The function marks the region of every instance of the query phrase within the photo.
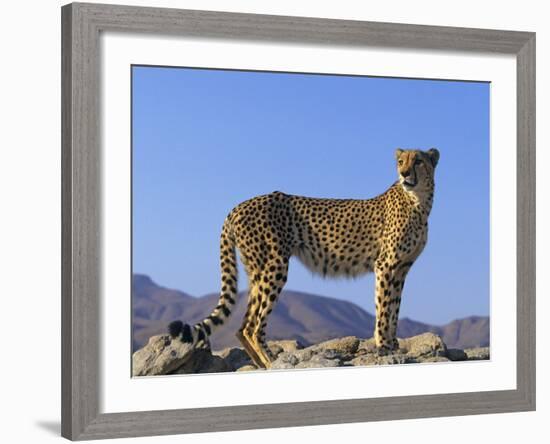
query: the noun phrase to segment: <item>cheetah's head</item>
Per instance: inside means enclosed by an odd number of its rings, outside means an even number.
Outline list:
[[[397,149],[395,153],[397,161],[397,166],[400,182],[407,191],[419,190],[433,185],[435,169],[440,156],[438,149],[433,148],[427,151],[417,150],[409,150]]]

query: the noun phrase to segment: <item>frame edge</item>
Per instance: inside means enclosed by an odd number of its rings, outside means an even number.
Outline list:
[[[101,24],[102,29],[129,32],[160,33],[164,35],[181,35],[220,38],[235,38],[247,40],[278,41],[343,46],[364,46],[395,47],[417,49],[473,51],[516,54],[522,47],[529,33],[520,31],[508,31],[489,29],[364,21],[298,16],[291,16],[167,8],[90,3],[73,3],[81,10]]]
[[[530,411],[535,409],[535,93],[535,33],[394,24],[344,21],[345,20],[279,17],[279,26],[267,31],[254,30],[254,18],[277,21],[277,16],[263,16],[251,14],[136,7],[81,3],[62,6],[62,303],[62,436],[72,440],[100,439],[105,438],[328,424],[503,412]],[[296,42],[309,32],[313,37],[304,41],[330,44],[332,39],[339,45],[352,44],[344,34],[358,32],[356,27],[363,23],[371,31],[354,35],[364,44],[364,40],[375,35],[374,42],[384,41],[383,34],[396,27],[410,30],[415,36],[405,47],[427,46],[434,49],[489,51],[491,43],[497,46],[492,52],[515,54],[517,58],[518,105],[518,274],[525,273],[518,280],[518,390],[413,397],[387,398],[381,414],[372,410],[381,400],[359,400],[308,402],[290,404],[260,405],[198,409],[100,414],[98,394],[100,253],[99,196],[100,182],[98,80],[98,36],[100,30],[154,32],[170,13],[176,13],[184,23],[199,23],[204,19],[210,25],[219,17],[225,17],[226,23],[218,36],[238,33],[239,27],[248,20],[247,37],[252,38],[258,33],[265,39],[278,33],[286,26],[307,25],[305,32],[298,31],[283,39]],[[352,27],[326,36],[315,35],[315,26],[328,22]],[[470,30],[467,40],[450,43],[449,37],[463,30]],[[444,398],[454,400],[444,412],[426,402],[443,402]],[[446,31],[445,37],[434,46],[427,43],[438,31]],[[253,413],[261,420],[243,420],[242,414]],[[296,419],[297,412],[310,414],[304,422]],[[213,417],[221,414],[224,419],[213,428]],[[152,15],[156,21],[148,28],[143,21]],[[405,37],[386,39],[388,47]],[[177,33],[179,24],[170,24],[169,33]],[[240,22],[232,28],[228,23],[228,16]],[[326,415],[330,410],[343,412],[336,417]],[[399,413],[406,404],[411,414]],[[194,32],[198,35],[206,31],[199,26]],[[483,42],[483,35],[492,37],[490,42]],[[278,416],[273,420],[266,419],[267,414]]]
[[[536,33],[530,33],[517,55],[517,222],[517,304],[517,373],[518,389],[522,394],[529,410],[536,410],[536,139]]]
[[[62,221],[61,238],[62,259],[61,264],[62,273],[61,288],[62,295],[61,312],[62,323],[61,328],[61,436],[68,438],[72,438],[74,426],[72,419],[73,402],[72,355],[72,295],[71,291],[72,281],[72,219],[71,215],[72,201],[72,160],[71,149],[72,133],[71,129],[72,119],[72,21],[73,6],[69,4],[61,7],[61,103],[62,107],[61,130],[62,145],[61,150],[61,203],[61,217]]]
[[[62,41],[61,69],[62,73],[61,96],[62,105],[61,150],[62,176],[61,190],[62,200],[62,339],[61,366],[62,370],[61,425],[61,436],[72,440],[80,439],[89,425],[99,417],[99,290],[101,283],[99,263],[101,244],[99,211],[100,207],[100,191],[99,111],[97,94],[99,90],[98,28],[93,24],[91,18],[79,4],[68,4],[61,7]]]

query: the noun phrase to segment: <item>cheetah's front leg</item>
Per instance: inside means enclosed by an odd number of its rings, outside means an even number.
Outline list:
[[[376,321],[374,334],[376,347],[381,355],[387,354],[393,350],[395,345],[391,320],[394,315],[393,311],[395,306],[392,302],[392,293],[391,289],[392,279],[392,274],[389,267],[385,266],[380,266],[375,268],[376,279],[375,290],[376,298],[375,302],[376,308]]]
[[[394,350],[399,348],[399,344],[397,338],[397,330],[400,307],[402,295],[405,279],[412,264],[412,262],[405,262],[407,263],[402,263],[396,267],[392,279],[390,288],[391,290],[390,302],[391,306],[390,329],[390,334],[393,339],[393,348]]]

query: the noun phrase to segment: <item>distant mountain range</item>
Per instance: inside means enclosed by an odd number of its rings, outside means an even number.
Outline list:
[[[338,299],[288,290],[284,289],[269,319],[267,330],[267,338],[272,340],[285,339],[297,339],[305,346],[342,336],[372,337],[375,321],[374,316],[353,303]],[[165,288],[156,284],[150,277],[140,274],[134,274],[132,282],[132,312],[133,316],[132,333],[132,346],[134,352],[146,344],[150,336],[157,335],[165,332],[169,322],[179,319],[190,324],[200,321],[206,317],[217,304],[219,294],[211,294],[197,298],[180,291]],[[441,336],[448,347],[465,349],[472,347],[489,346],[489,317],[470,316],[466,318],[455,320],[443,326],[435,326],[404,318],[398,322],[398,336],[403,338],[413,336],[426,332],[432,332]],[[212,348],[216,350],[240,345],[234,335],[241,324],[246,307],[246,295],[240,291],[236,306],[228,322],[221,327],[211,338]]]

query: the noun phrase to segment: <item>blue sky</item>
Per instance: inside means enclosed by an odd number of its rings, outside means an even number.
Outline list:
[[[436,173],[435,203],[429,221],[429,242],[409,274],[404,290],[401,316],[425,322],[441,324],[468,315],[489,315],[489,115],[490,85],[485,83],[175,68],[133,67],[133,272],[149,274],[158,284],[199,296],[219,290],[219,234],[225,216],[236,204],[253,196],[276,190],[306,196],[345,198],[369,198],[384,192],[397,178],[394,156],[395,148],[438,148],[442,154]],[[313,275],[293,259],[286,288],[349,300],[374,313],[373,275],[352,279],[325,279]],[[240,288],[246,288],[246,276],[241,272]]]

